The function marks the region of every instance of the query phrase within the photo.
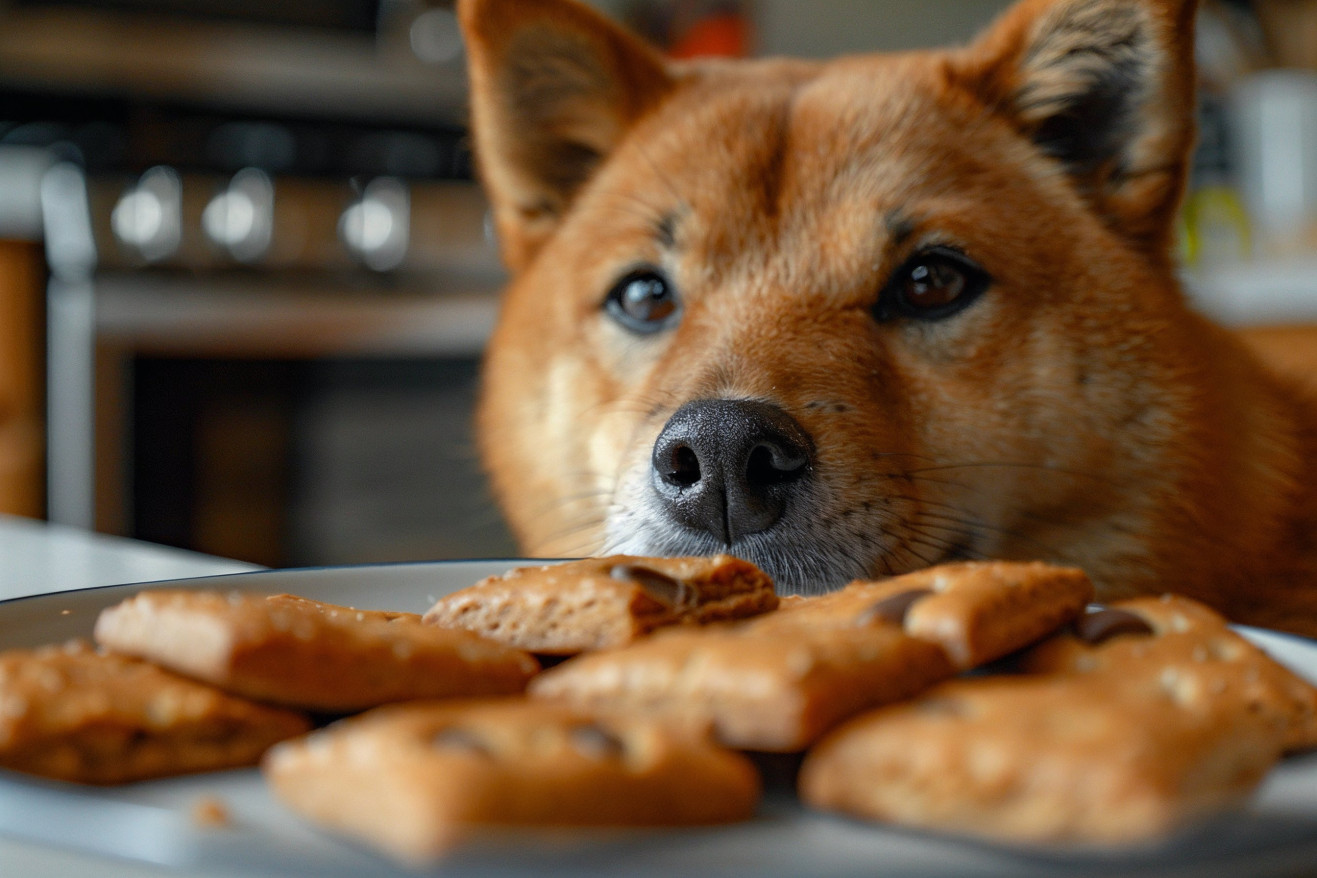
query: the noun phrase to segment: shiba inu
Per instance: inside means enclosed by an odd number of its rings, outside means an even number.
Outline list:
[[[1229,333],[1193,311],[1178,283],[1173,231],[1195,133],[1192,0],[1023,0],[966,48],[813,60],[672,61],[576,0],[459,0],[471,75],[473,136],[511,281],[488,353],[479,417],[481,448],[502,508],[529,555],[734,553],[763,566],[786,592],[812,593],[957,558],[1043,559],[1085,568],[1105,598],[1175,591],[1217,606],[1236,620],[1317,635],[1317,409],[1302,388],[1274,374]]]

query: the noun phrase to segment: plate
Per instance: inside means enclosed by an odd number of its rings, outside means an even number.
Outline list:
[[[755,820],[724,828],[652,831],[499,832],[455,853],[439,870],[447,876],[676,876],[872,876],[876,875],[1037,878],[1056,876],[1254,876],[1310,874],[1317,859],[1317,753],[1283,761],[1245,809],[1153,848],[1105,854],[1009,848],[881,827],[808,811],[772,783]],[[0,770],[0,834],[13,838],[35,868],[72,860],[120,869],[133,864],[163,866],[180,875],[251,874],[324,878],[415,875],[369,850],[324,834],[285,810],[267,794],[256,769],[184,777],[103,789],[43,781]],[[34,646],[89,634],[98,611],[147,587],[216,588],[290,593],[350,606],[423,612],[437,597],[528,561],[416,563],[270,571],[58,593],[0,603],[0,645]],[[1293,669],[1317,682],[1317,643],[1247,628],[1243,632]],[[199,803],[218,799],[231,816],[227,827],[207,827],[194,819]]]

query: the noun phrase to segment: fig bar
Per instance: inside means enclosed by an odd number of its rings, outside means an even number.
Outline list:
[[[599,717],[558,706],[507,698],[391,705],[348,720],[270,751],[262,767],[275,796],[305,817],[408,861],[419,862],[438,857],[475,830],[504,826],[670,826],[726,823],[748,819],[756,807],[760,789],[758,774],[746,757],[714,746],[703,736],[683,734],[637,718]]]
[[[148,590],[102,612],[95,626],[95,640],[113,651],[144,658],[176,672],[250,698],[317,711],[347,712],[410,699],[520,693],[540,665],[527,653],[465,631],[440,629],[422,624],[417,614],[357,610],[288,595],[264,596],[252,593],[175,590]]]
[[[712,728],[720,743],[737,748],[782,752],[802,749],[839,721],[868,708],[906,698],[967,668],[990,661],[1035,642],[1082,613],[1093,587],[1082,571],[1034,563],[970,562],[953,564],[877,582],[857,582],[829,595],[786,602],[780,610],[746,621],[699,628],[662,631],[629,646],[578,656],[538,676],[528,687],[533,696],[591,709],[645,711],[675,724]]]
[[[1237,804],[1252,792],[1283,752],[1317,745],[1317,690],[1233,631],[1218,614],[1186,598],[1136,598],[1082,618],[1073,630],[1043,642],[1021,657],[1021,674],[960,679],[934,688],[913,702],[885,707],[857,716],[823,739],[807,756],[800,774],[800,798],[813,807],[922,829],[972,835],[995,841],[1077,845],[1127,845],[1156,840]]]
[[[270,745],[310,730],[310,721],[300,713],[257,704],[175,675],[135,658],[98,652],[85,641],[0,653],[0,767],[68,781],[99,784],[116,784],[164,776],[254,765]]]
[[[551,655],[568,655],[630,643],[660,627],[686,623],[701,624],[756,615],[777,608],[778,601],[771,579],[754,565],[731,556],[657,558],[618,555],[547,566],[518,568],[444,597],[424,615],[426,624],[470,630],[532,652]]]

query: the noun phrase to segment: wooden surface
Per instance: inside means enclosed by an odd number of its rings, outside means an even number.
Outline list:
[[[44,324],[42,299],[43,273],[39,246],[26,242],[0,241],[0,512],[31,517],[44,517],[44,411],[43,350]]]

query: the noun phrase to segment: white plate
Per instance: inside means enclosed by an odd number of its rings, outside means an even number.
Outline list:
[[[1317,753],[1287,760],[1274,771],[1247,809],[1151,850],[1113,855],[1024,851],[890,829],[809,812],[799,807],[784,789],[771,789],[756,820],[728,828],[637,832],[507,833],[458,853],[439,870],[449,876],[589,875],[648,876],[928,876],[1158,876],[1311,875],[1317,866]],[[305,824],[269,798],[255,769],[172,779],[105,789],[47,782],[0,770],[0,830],[25,854],[24,865],[45,874],[66,874],[71,862],[101,864],[117,874],[131,864],[152,864],[190,875],[245,874],[357,878],[362,875],[411,875],[368,850],[338,840]],[[97,612],[145,587],[230,588],[289,593],[366,608],[424,611],[436,597],[523,562],[497,561],[406,564],[262,572],[51,594],[0,603],[0,642],[4,647],[33,646],[88,635]],[[1317,643],[1267,632],[1246,631],[1277,658],[1317,682]],[[205,828],[193,819],[197,804],[210,796],[223,800],[233,818],[227,828]]]

